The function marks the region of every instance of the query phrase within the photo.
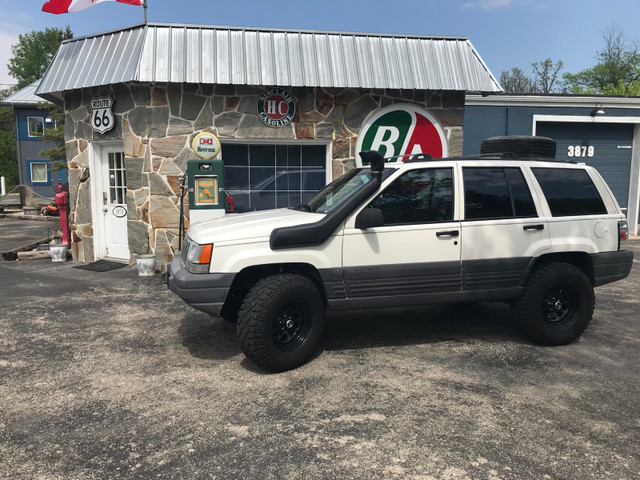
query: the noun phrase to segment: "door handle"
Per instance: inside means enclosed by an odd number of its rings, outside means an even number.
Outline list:
[[[439,237],[456,237],[459,235],[459,231],[457,230],[451,230],[449,231],[444,231],[436,232],[436,236]]]
[[[533,225],[525,225],[523,226],[523,230],[527,231],[530,230],[542,230],[544,229],[544,225],[542,224],[537,224]]]

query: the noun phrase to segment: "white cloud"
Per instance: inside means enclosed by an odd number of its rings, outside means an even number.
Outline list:
[[[512,0],[475,0],[464,3],[464,8],[479,8],[485,10],[494,10],[511,6]]]
[[[18,35],[4,32],[0,32],[0,84],[15,84],[16,80],[10,76],[7,67],[9,61],[12,56],[10,47],[18,42]],[[5,85],[0,85],[0,90],[8,87]]]

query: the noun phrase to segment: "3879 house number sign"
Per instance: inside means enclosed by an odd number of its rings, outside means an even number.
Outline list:
[[[93,97],[91,100],[92,115],[91,113],[91,126],[93,130],[102,134],[113,129],[115,122],[112,109],[113,103],[113,99],[108,96],[106,97]]]

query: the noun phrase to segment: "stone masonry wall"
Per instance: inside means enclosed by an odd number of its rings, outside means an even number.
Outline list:
[[[75,261],[86,262],[93,261],[93,223],[91,207],[90,167],[88,155],[89,141],[120,139],[124,144],[127,187],[128,237],[132,264],[137,253],[153,252],[157,254],[157,267],[162,268],[173,258],[178,246],[179,208],[179,179],[186,168],[187,159],[195,158],[190,146],[195,135],[204,131],[213,133],[221,139],[257,139],[284,141],[298,139],[326,140],[332,144],[332,175],[336,178],[355,166],[354,156],[357,136],[367,116],[378,109],[394,103],[414,103],[427,109],[439,119],[447,135],[450,155],[462,155],[462,128],[464,117],[464,92],[295,88],[290,90],[297,102],[297,112],[293,122],[286,127],[272,128],[263,124],[257,116],[257,98],[264,88],[243,86],[178,84],[160,85],[112,85],[65,94],[65,133],[69,174],[73,257]],[[90,124],[90,98],[105,95],[114,97],[115,129],[102,135],[92,131]]]

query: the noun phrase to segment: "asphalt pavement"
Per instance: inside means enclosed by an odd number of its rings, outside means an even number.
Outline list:
[[[53,263],[49,260],[0,262],[0,478],[13,479],[413,479],[417,480],[636,479],[640,477],[640,287],[640,240],[633,241],[636,260],[630,278],[596,289],[596,311],[591,325],[577,342],[563,347],[540,347],[525,341],[510,320],[508,306],[496,303],[331,315],[320,351],[311,362],[293,371],[269,375],[254,367],[243,355],[235,336],[235,325],[193,310],[165,288],[161,276],[138,277],[135,268],[129,266],[103,273],[77,269],[73,262]]]
[[[42,217],[38,220],[29,220],[19,219],[9,216],[3,216],[0,220],[0,258],[5,253],[20,247],[34,243],[44,239],[53,238],[56,232],[61,229],[58,217]]]

